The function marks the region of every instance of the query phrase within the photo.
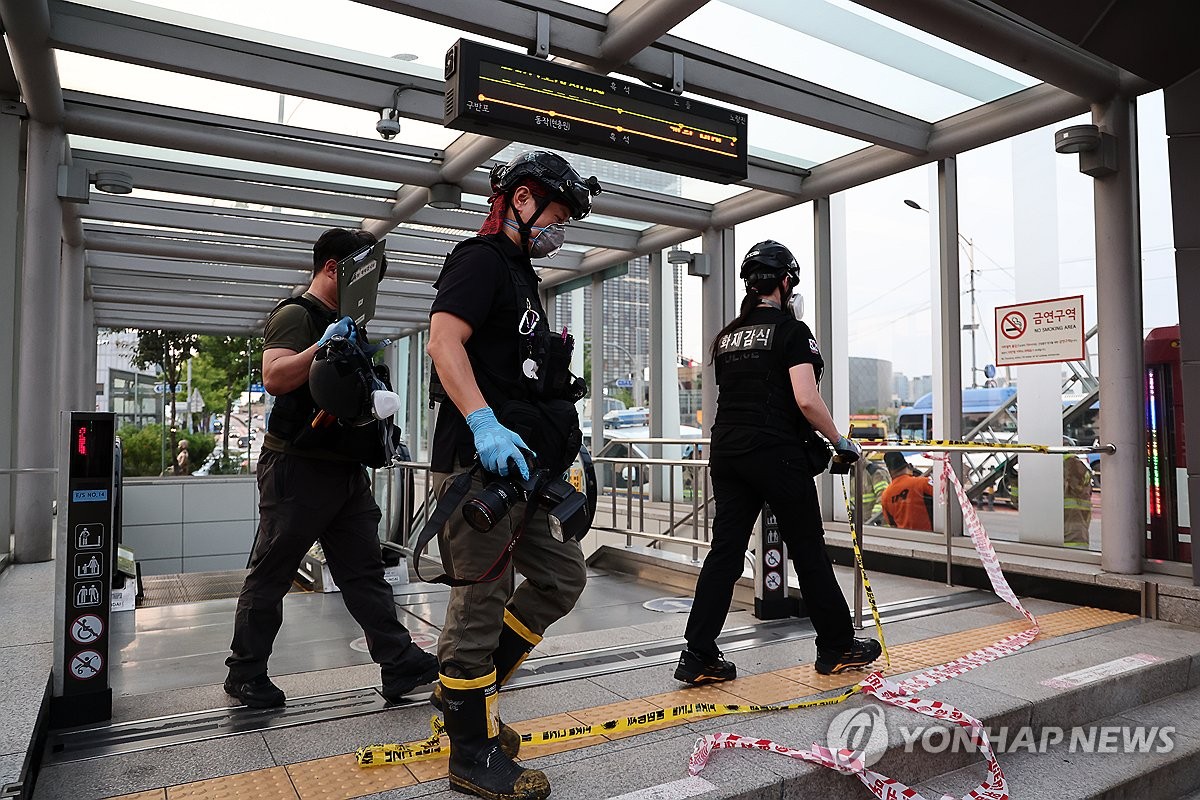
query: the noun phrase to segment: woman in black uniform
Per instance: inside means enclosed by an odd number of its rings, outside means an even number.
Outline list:
[[[710,471],[716,505],[712,545],[701,572],[685,634],[688,646],[680,656],[674,678],[694,685],[735,679],[736,665],[724,659],[715,643],[729,610],[734,584],[742,573],[744,556],[755,521],[766,501],[771,507],[799,578],[801,593],[817,634],[817,671],[825,675],[869,664],[882,653],[878,641],[854,638],[848,606],[838,585],[823,540],[823,525],[812,469],[806,466],[803,442],[814,436],[814,429],[832,443],[841,459],[853,461],[862,455],[858,445],[840,434],[817,388],[824,364],[815,337],[794,311],[801,297],[792,293],[799,277],[799,266],[786,246],[770,240],[755,245],[742,262],[740,273],[747,291],[738,316],[725,327],[711,344],[718,390],[718,407],[712,430]]]

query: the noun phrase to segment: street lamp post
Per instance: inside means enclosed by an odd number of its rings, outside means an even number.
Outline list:
[[[969,269],[969,298],[971,321],[969,325],[963,325],[961,329],[970,331],[971,337],[971,388],[978,388],[977,377],[978,372],[976,354],[976,333],[979,328],[976,315],[975,292],[975,252],[973,240],[958,232],[958,239],[966,245]],[[910,199],[904,199],[904,204],[909,207],[927,213],[931,213],[915,201]]]

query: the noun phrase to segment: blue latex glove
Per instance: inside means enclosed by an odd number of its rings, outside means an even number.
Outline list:
[[[472,432],[477,452],[481,463],[485,470],[505,476],[509,474],[509,459],[515,462],[523,478],[529,479],[529,469],[526,459],[521,450],[533,452],[519,435],[501,425],[490,407],[485,406],[465,416],[466,421]]]
[[[338,336],[348,339],[352,342],[356,342],[356,330],[350,317],[345,316],[328,326],[325,331],[317,342],[318,347],[323,346],[329,342],[333,337]]]
[[[862,456],[862,451],[858,443],[842,435],[837,442],[834,447],[836,455],[845,462],[854,463]]]

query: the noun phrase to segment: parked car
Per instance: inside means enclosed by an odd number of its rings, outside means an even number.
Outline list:
[[[605,442],[599,453],[593,453],[593,457],[650,459],[651,444],[630,442],[624,440],[650,438],[649,426],[610,428],[606,427],[604,433]],[[649,481],[649,468],[633,464],[614,465],[601,463],[596,465],[598,482],[605,487],[626,488],[643,486]],[[680,426],[679,439],[702,439],[702,429],[690,426]],[[688,444],[682,447],[680,458],[688,459],[693,457],[697,446]],[[590,427],[584,427],[584,444],[592,451]]]

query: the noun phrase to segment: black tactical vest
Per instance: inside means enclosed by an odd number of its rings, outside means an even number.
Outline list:
[[[268,420],[268,432],[290,443],[301,431],[311,431],[306,437],[310,447],[324,447],[332,445],[337,433],[331,429],[326,431],[312,431],[310,424],[319,410],[310,392],[309,385],[306,380],[297,389],[276,397],[274,406]],[[272,312],[276,312],[288,305],[297,304],[305,308],[319,331],[338,319],[336,313],[323,305],[303,296],[298,296],[286,299],[278,304]],[[314,439],[329,439],[317,443]]]
[[[783,363],[783,350],[792,327],[797,324],[789,313],[773,308],[755,309],[750,318],[761,321],[747,324],[720,338],[717,343],[715,371],[719,392],[714,428],[744,427],[759,430],[769,429],[784,436],[804,436],[812,429],[796,404],[788,370]]]

